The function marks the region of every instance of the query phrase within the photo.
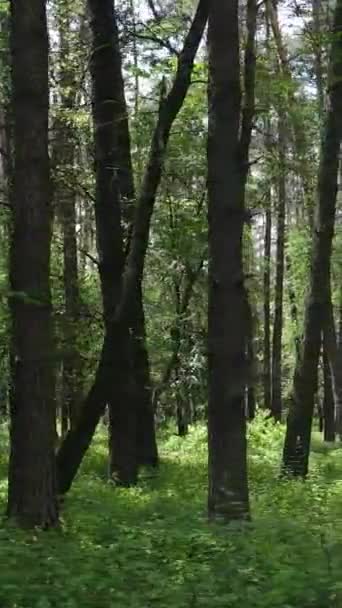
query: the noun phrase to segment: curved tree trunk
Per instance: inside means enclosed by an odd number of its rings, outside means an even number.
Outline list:
[[[297,361],[294,378],[292,398],[288,418],[283,457],[283,470],[290,474],[305,476],[308,471],[314,398],[317,385],[317,371],[321,342],[321,337],[330,293],[330,265],[335,218],[340,144],[342,133],[342,91],[341,68],[342,40],[342,0],[337,0],[334,16],[334,34],[330,58],[329,107],[327,113],[322,147],[319,173],[318,196],[312,247],[310,285],[305,311],[304,334],[301,356]]]
[[[164,164],[171,128],[181,108],[190,84],[194,60],[206,25],[208,10],[208,0],[200,0],[197,10],[178,59],[178,65],[172,88],[161,104],[151,144],[150,153],[140,194],[137,202],[129,251],[126,258],[125,271],[122,278],[122,290],[117,309],[111,319],[105,336],[100,359],[94,383],[84,403],[76,429],[68,434],[60,449],[57,459],[60,492],[64,493],[69,489],[85,453],[90,444],[98,422],[106,404],[112,397],[108,388],[116,377],[113,373],[113,366],[111,362],[111,351],[116,352],[132,324],[132,307],[135,296],[142,283],[145,259],[148,243],[151,219]]]
[[[241,100],[239,50],[238,0],[212,0],[209,9],[208,45],[209,53],[209,86],[208,90],[209,112],[208,141],[209,291],[208,322],[208,361],[209,383],[208,421],[209,476],[208,501],[209,517],[228,520],[249,518],[249,508],[246,453],[246,426],[244,397],[248,376],[246,349],[248,330],[248,314],[244,284],[242,256],[242,239],[245,216],[245,187],[248,169],[248,156],[254,110],[255,43],[256,2],[248,1],[248,38],[245,57],[245,105],[241,116]]]

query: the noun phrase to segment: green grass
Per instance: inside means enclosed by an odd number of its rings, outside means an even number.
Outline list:
[[[115,489],[105,481],[106,467],[106,438],[100,433],[65,504],[61,531],[24,533],[4,524],[0,528],[0,608],[298,608],[342,608],[342,450],[323,445],[318,437],[314,437],[310,479],[306,482],[279,482],[278,475],[283,430],[259,419],[250,430],[250,479],[253,522],[242,528],[208,523],[206,517],[206,437],[204,427],[193,428],[186,441],[170,435],[161,441],[162,464],[158,476],[142,479],[138,488],[130,490]],[[5,432],[1,437],[0,490],[0,508],[5,507],[6,489]]]

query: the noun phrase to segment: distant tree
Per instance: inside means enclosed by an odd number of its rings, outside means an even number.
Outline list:
[[[330,55],[328,93],[329,100],[322,139],[316,210],[312,245],[310,282],[305,311],[304,334],[301,352],[296,364],[291,402],[289,411],[283,457],[283,469],[287,473],[305,477],[308,472],[314,399],[317,388],[317,373],[322,331],[324,327],[330,300],[330,269],[335,219],[339,162],[340,145],[342,134],[342,90],[341,67],[342,43],[342,0],[337,0],[334,16],[331,51]]]

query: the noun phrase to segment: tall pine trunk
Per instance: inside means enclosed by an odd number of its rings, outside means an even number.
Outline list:
[[[329,65],[329,103],[323,137],[319,172],[318,193],[313,235],[311,259],[310,285],[305,310],[304,334],[301,354],[296,363],[291,403],[288,417],[283,457],[283,470],[290,474],[305,476],[308,472],[314,399],[317,386],[317,372],[322,333],[330,292],[330,267],[336,207],[339,154],[342,131],[342,116],[341,112],[342,100],[341,60],[342,48],[342,0],[337,0],[334,16],[333,39]]]
[[[49,527],[58,523],[58,507],[56,495],[55,452],[54,363],[49,272],[51,233],[51,193],[48,148],[48,119],[49,101],[48,78],[48,41],[45,0],[12,0],[11,5],[11,43],[13,107],[14,119],[14,171],[11,197],[13,206],[13,230],[10,257],[10,271],[12,330],[12,352],[11,441],[7,514],[22,525]]]
[[[254,36],[245,58],[245,76],[252,74],[252,79],[247,79],[245,106],[242,121],[241,141],[239,137],[241,110],[241,97],[239,51],[238,0],[212,0],[209,9],[208,44],[209,58],[209,77],[208,98],[209,104],[208,149],[209,288],[208,325],[208,362],[209,384],[208,422],[209,474],[208,503],[209,517],[230,520],[247,518],[249,514],[246,450],[246,424],[244,404],[244,396],[248,375],[246,352],[246,343],[248,332],[248,314],[243,272],[242,251],[242,240],[245,215],[244,198],[251,125],[254,108]],[[253,2],[249,2],[248,7],[254,9]]]

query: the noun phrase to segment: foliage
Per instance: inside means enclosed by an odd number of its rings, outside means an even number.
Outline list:
[[[312,476],[305,482],[283,482],[278,479],[279,450],[284,430],[259,416],[250,428],[250,466],[254,520],[242,529],[233,525],[228,528],[207,523],[205,514],[206,474],[206,432],[203,426],[193,427],[187,440],[181,439],[170,433],[162,437],[162,462],[160,476],[143,476],[138,487],[130,490],[116,489],[104,481],[106,470],[106,441],[102,429],[65,504],[61,530],[47,533],[18,531],[4,523],[0,529],[0,604],[5,608],[102,607],[111,608],[153,606],[168,608],[184,606],[219,608],[247,606],[251,608],[333,608],[341,605],[342,529],[340,514],[342,501],[342,457],[340,449],[325,448],[319,439],[315,438]],[[7,437],[4,427],[1,433],[1,504],[5,501]]]

